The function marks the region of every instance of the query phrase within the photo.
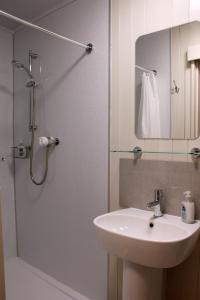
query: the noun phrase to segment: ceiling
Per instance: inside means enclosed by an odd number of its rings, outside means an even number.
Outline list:
[[[28,21],[34,20],[36,18],[41,16],[55,8],[65,4],[66,3],[71,1],[67,0],[36,0],[0,0],[0,10],[2,10],[18,17],[24,19]],[[17,23],[5,17],[1,16],[0,17],[0,26],[3,26],[11,30],[15,30],[19,25],[19,23]]]

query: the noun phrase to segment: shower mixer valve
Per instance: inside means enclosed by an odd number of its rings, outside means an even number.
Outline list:
[[[30,147],[25,145],[21,142],[19,145],[11,147],[13,150],[13,156],[14,158],[18,158],[25,159],[29,157],[30,149]]]
[[[43,147],[54,146],[55,146],[59,145],[60,141],[58,138],[50,137],[40,137],[39,140],[39,145]]]

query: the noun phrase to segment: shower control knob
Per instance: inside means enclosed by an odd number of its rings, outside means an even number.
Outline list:
[[[40,137],[39,140],[39,145],[43,147],[54,146],[52,145],[56,146],[59,145],[60,141],[58,138],[48,137]]]
[[[40,137],[39,140],[39,145],[43,147],[45,147],[49,145],[49,139],[46,137]]]

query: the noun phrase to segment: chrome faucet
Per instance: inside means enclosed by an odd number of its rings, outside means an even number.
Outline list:
[[[154,201],[150,202],[147,203],[147,208],[154,208],[154,213],[153,218],[162,217],[163,215],[161,209],[161,205],[160,205],[163,194],[163,191],[159,189],[157,189],[153,192],[155,193],[155,197]]]

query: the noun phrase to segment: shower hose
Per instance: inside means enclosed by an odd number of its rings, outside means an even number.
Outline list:
[[[36,126],[35,123],[35,82],[34,82],[31,89],[33,91],[31,92],[30,93],[30,106],[32,107],[32,111],[31,130],[31,138],[30,157],[30,177],[32,181],[35,185],[41,185],[46,181],[48,170],[48,162],[50,146],[48,144],[46,147],[45,152],[45,168],[44,173],[41,179],[40,180],[36,180],[33,173],[33,167],[34,153],[35,135]]]

